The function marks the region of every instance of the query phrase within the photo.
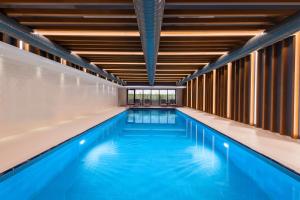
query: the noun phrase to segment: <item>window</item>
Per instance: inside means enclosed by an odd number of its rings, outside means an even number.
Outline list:
[[[176,91],[174,90],[168,90],[168,103],[171,104],[176,104]]]
[[[134,94],[135,90],[128,90],[127,93],[127,104],[130,104],[128,105],[133,104],[134,104]]]
[[[176,105],[176,90],[174,89],[168,89],[170,90],[164,89],[160,90],[154,89],[155,90],[148,89],[142,90],[144,89],[128,89],[127,92],[127,104],[130,105],[134,104],[159,106],[160,105]]]
[[[141,104],[143,100],[143,90],[135,90],[135,103],[137,104]]]
[[[151,104],[151,90],[144,90],[143,103],[149,105]]]
[[[152,99],[152,105],[154,105],[158,106],[159,104],[159,90],[152,90],[151,101]]]
[[[167,104],[167,90],[160,90],[160,105],[164,105]]]

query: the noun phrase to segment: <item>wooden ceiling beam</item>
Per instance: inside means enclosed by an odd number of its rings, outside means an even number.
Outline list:
[[[198,7],[199,8],[184,9],[180,9],[180,6],[175,9],[168,9],[167,5],[166,8],[164,12],[164,18],[168,18],[173,17],[177,18],[181,17],[186,17],[186,18],[198,16],[205,17],[228,17],[232,16],[241,17],[247,17],[251,16],[256,17],[269,17],[283,15],[290,15],[297,11],[297,8],[291,9],[283,9],[283,6],[281,10],[280,8],[274,9],[246,9],[248,5],[244,5],[244,9],[214,9],[213,6],[210,10],[209,8],[205,9],[204,10]],[[240,11],[242,10],[243,12]]]
[[[96,41],[98,40],[90,41],[92,40],[86,41],[59,41],[55,40],[61,44],[72,46],[108,46],[106,45],[115,46],[121,46],[119,47],[126,46],[133,46],[133,47],[137,46],[141,46],[141,43],[136,41],[137,42],[114,42]],[[202,41],[198,41],[196,42],[162,42],[160,43],[160,47],[178,47],[176,46],[185,47],[189,47],[208,46],[220,46],[237,45],[241,43],[242,42],[218,42]]]
[[[8,16],[13,17],[39,17],[37,16],[46,17],[62,17],[66,18],[71,17],[95,18],[131,18],[135,19],[135,14],[134,9],[129,9],[131,10],[125,9],[116,9],[112,10],[106,9],[63,9],[54,8],[56,9],[47,8],[43,9],[35,8],[20,9],[16,8],[5,8],[3,9],[2,9]]]
[[[251,36],[240,36],[234,35],[236,36],[215,36],[217,37],[209,36],[199,36],[179,37],[181,36],[175,37],[169,37],[165,36],[161,38],[161,43],[169,42],[170,43],[191,43],[200,42],[198,43],[205,42],[214,43],[214,42],[218,43],[229,42],[238,42],[250,40]],[[139,37],[135,36],[130,36],[114,37],[116,36],[110,37],[109,35],[105,36],[95,36],[89,35],[85,36],[71,35],[73,36],[67,35],[58,35],[50,36],[52,35],[47,35],[48,38],[52,40],[61,41],[71,42],[75,41],[106,42],[112,42],[117,43],[122,42],[126,42],[130,43],[133,42],[135,43],[140,41]]]
[[[100,9],[96,7],[87,9],[64,9],[63,5],[61,9],[57,5],[55,9],[51,9],[48,5],[47,8],[30,8],[30,5],[26,8],[4,8],[3,4],[1,4],[4,12],[9,16],[15,17],[24,16],[47,16],[74,17],[78,17],[83,16],[91,18],[109,18],[113,16],[117,18],[135,18],[135,14],[134,9]],[[208,17],[215,16],[222,17],[230,17],[234,16],[239,17],[247,17],[251,16],[256,17],[269,17],[283,15],[290,15],[297,11],[297,6],[293,9],[244,9],[242,13],[240,9],[207,9],[205,10],[197,8],[198,9],[188,9],[184,10],[180,9],[169,9],[166,7],[164,14],[164,18],[177,18],[184,17],[189,18],[197,16]],[[247,5],[244,6],[247,8]]]
[[[50,23],[62,23],[60,24],[69,23],[80,23],[78,24],[87,23],[103,23],[107,24],[112,23],[121,23],[130,24],[132,23],[137,24],[137,23],[136,19],[132,18],[119,18],[121,19],[115,18],[85,18],[81,17],[77,18],[63,18],[43,17],[38,17],[40,18],[32,17],[16,17],[16,18],[19,22],[28,24],[35,23],[45,23],[43,24]]]
[[[114,74],[126,74],[128,73],[133,74],[144,73],[142,72],[146,73],[146,69],[142,69],[138,70],[134,69],[120,69],[118,70],[107,70],[105,71],[109,71]],[[185,70],[187,71],[174,69],[170,69],[168,70],[159,70],[158,69],[157,74],[181,74],[188,75],[192,72],[196,70]]]
[[[52,24],[56,23],[61,24],[91,24],[109,24],[113,23],[128,24],[137,24],[136,19],[132,18],[85,18],[81,17],[75,18],[66,18],[40,17],[38,18],[34,17],[30,17],[23,16],[15,18],[21,23],[26,24],[34,24],[32,25],[41,24]],[[270,17],[250,17],[247,16],[243,17],[229,17],[215,18],[217,17],[211,18],[193,18],[189,19],[181,18],[167,18],[163,20],[164,25],[170,24],[174,25],[179,24],[196,24],[194,25],[203,24],[217,24],[215,23],[222,24],[232,24],[236,23],[241,24],[241,23],[246,24],[271,24],[275,23],[274,18]]]
[[[115,52],[119,52],[120,50],[128,52],[132,52],[141,51],[142,49],[142,47],[131,47],[133,48],[127,47],[108,47],[110,46],[104,47],[82,47],[84,46],[78,47],[68,46],[62,45],[65,47],[69,49],[69,50],[86,51],[102,51]],[[206,47],[196,47],[192,48],[192,47],[181,48],[179,47],[175,48],[169,47],[170,48],[163,47],[165,48],[160,48],[161,51],[162,52],[160,53],[173,51],[174,53],[179,52],[177,53],[183,52],[183,51],[187,53],[192,52],[192,53],[196,51],[205,51],[210,52],[217,51],[224,52],[229,51],[235,47],[235,46],[230,47],[232,48],[226,47],[210,47],[212,48]]]
[[[49,29],[51,30],[43,29],[35,29],[35,34],[40,34],[46,36],[66,36],[70,37],[77,36],[83,36],[88,37],[86,36],[99,37],[138,37],[140,36],[138,31],[132,31],[124,30],[126,31],[118,30],[95,30],[91,29],[89,30],[85,29],[83,30],[78,28],[70,30],[68,29],[61,28],[59,29]],[[174,38],[183,37],[215,37],[219,37],[223,38],[224,36],[231,37],[244,37],[242,36],[249,37],[254,36],[262,33],[262,30],[239,30],[217,29],[215,30],[190,30],[186,31],[182,30],[167,30],[161,32],[161,38],[168,37],[176,37]]]
[[[136,77],[136,76],[140,77],[144,77],[143,76],[147,77],[147,73],[141,73],[143,72],[137,73],[138,72],[134,73],[130,72],[122,73],[118,73],[114,72],[113,74],[118,76],[121,77],[133,77],[131,76]],[[180,73],[174,74],[170,73],[166,74],[166,73],[164,74],[156,73],[156,77],[182,77],[190,75],[189,73],[184,73],[178,74]]]
[[[257,3],[261,3],[261,0],[243,0],[243,2],[242,2],[238,0],[200,0],[202,1],[196,0],[168,0],[167,5],[181,5],[185,4],[189,5],[193,4],[202,5],[200,4],[206,5],[210,4],[215,5],[216,3],[223,4],[221,5],[226,4],[230,5],[235,4],[251,3],[253,4]],[[85,4],[97,5],[108,4],[120,4],[120,5],[132,3],[132,1],[128,0],[64,0],[60,3],[64,5],[69,4],[73,5],[80,4],[78,5]],[[53,4],[53,5],[57,4],[57,0],[43,0],[42,2],[39,0],[2,0],[3,5],[4,4],[19,4],[23,5],[40,4]],[[299,1],[295,0],[264,0],[265,3],[283,3],[285,2],[296,3]]]
[[[72,5],[81,4],[94,4],[92,5],[99,4],[124,4],[132,3],[132,1],[128,0],[64,0],[59,3],[63,5],[68,4]],[[14,4],[18,5],[19,4],[23,5],[42,4],[54,4],[52,5],[58,4],[58,1],[56,0],[17,0],[2,0],[2,3],[5,4]]]
[[[34,28],[32,29],[36,29],[39,30],[40,29],[44,31],[44,32],[52,32],[50,31],[60,32],[61,30],[64,32],[70,32],[74,31],[74,33],[78,34],[78,31],[82,32],[87,35],[90,35],[86,33],[89,32],[94,35],[102,35],[99,32],[103,31],[111,32],[112,31],[116,32],[131,31],[137,32],[138,30],[138,25],[128,26],[126,24],[122,25],[119,25],[115,26],[111,25],[95,26],[87,24],[85,25],[65,25],[61,24],[63,25],[56,24],[58,25],[53,24],[55,25],[47,25],[33,26],[29,25]],[[99,31],[98,32],[98,34],[93,32],[97,31]],[[137,37],[138,37],[138,35],[134,36]],[[81,30],[84,29],[84,31]],[[69,34],[72,35],[72,33]],[[47,33],[45,34],[48,35]],[[136,34],[138,33],[133,33]],[[121,35],[116,35],[119,36]]]

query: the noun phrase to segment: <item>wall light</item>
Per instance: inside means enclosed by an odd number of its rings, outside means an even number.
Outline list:
[[[24,49],[24,44],[22,40],[20,40],[19,43],[19,49]]]

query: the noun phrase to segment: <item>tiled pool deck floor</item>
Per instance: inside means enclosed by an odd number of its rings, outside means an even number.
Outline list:
[[[197,120],[205,124],[229,137],[250,148],[270,158],[295,171],[300,174],[300,140],[293,139],[287,136],[285,136],[244,124],[223,118],[210,114],[198,111],[193,109],[187,108],[179,108],[177,109]]]
[[[115,107],[104,110],[97,114],[82,116],[73,120],[65,121],[59,124],[46,127],[34,128],[36,129],[19,134],[0,138],[0,173],[17,165],[46,150],[68,139],[79,134],[127,109],[124,107]],[[178,110],[207,125],[256,151],[270,158],[299,173],[300,175],[300,140],[295,140],[289,137],[277,134],[264,130],[230,120],[188,108],[178,108]]]
[[[122,112],[127,109],[124,107],[111,107],[96,113],[76,116],[72,119],[65,120],[60,122],[56,124],[50,124],[46,127],[34,127],[33,129],[25,131],[21,133],[15,134],[6,135],[2,138],[0,133],[0,173],[5,171],[51,148],[59,144],[68,139],[73,137],[106,120]]]

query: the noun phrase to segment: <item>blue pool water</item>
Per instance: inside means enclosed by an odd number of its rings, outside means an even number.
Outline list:
[[[300,180],[298,176],[222,135],[176,110],[170,109],[140,109],[127,111],[100,125],[43,154],[2,176],[0,180],[0,200],[21,199],[55,200],[66,199],[75,200],[79,199],[88,200],[98,199],[111,200],[159,200],[163,199],[178,200],[196,200],[225,199],[235,200],[249,199],[258,200],[263,199],[300,200]]]

